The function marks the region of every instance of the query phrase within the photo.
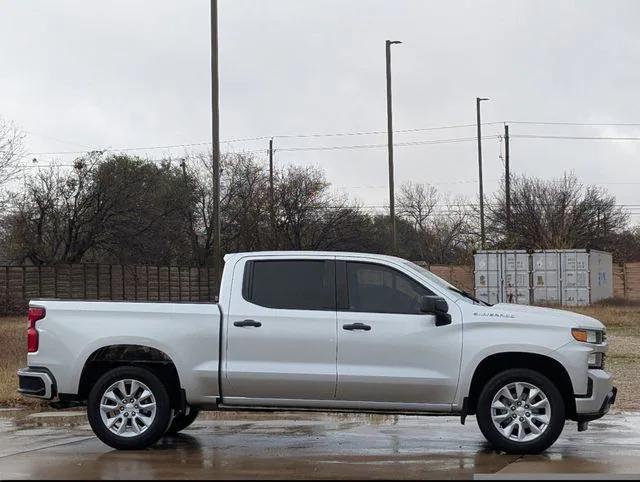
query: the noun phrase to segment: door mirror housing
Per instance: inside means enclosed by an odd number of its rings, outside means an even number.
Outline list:
[[[426,314],[433,314],[436,318],[435,326],[441,326],[451,324],[452,320],[451,316],[448,312],[448,304],[444,298],[436,296],[422,296],[420,304],[420,311]]]

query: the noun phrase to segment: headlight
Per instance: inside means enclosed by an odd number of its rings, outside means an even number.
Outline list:
[[[586,343],[597,344],[602,344],[604,340],[604,332],[601,330],[583,329],[574,328],[572,331],[572,335],[575,340]]]
[[[597,353],[593,353],[589,355],[588,360],[588,364],[590,369],[604,369],[604,360],[605,358],[604,353],[599,352]]]

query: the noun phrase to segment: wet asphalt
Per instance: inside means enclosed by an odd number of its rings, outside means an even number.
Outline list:
[[[308,413],[296,412],[270,413],[205,413],[188,429],[176,437],[166,437],[153,447],[144,451],[118,452],[104,445],[94,437],[82,410],[37,413],[2,409],[0,413],[0,479],[91,479],[320,478],[351,479],[444,478],[467,479],[473,478],[551,477],[581,475],[599,478],[601,474],[619,475],[623,478],[640,474],[640,413],[616,413],[592,423],[588,432],[578,433],[575,424],[569,422],[557,443],[544,454],[532,456],[515,456],[497,453],[487,445],[472,416],[463,427],[457,417],[427,417]]]

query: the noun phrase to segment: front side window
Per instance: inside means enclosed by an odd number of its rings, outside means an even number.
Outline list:
[[[347,267],[348,297],[349,311],[362,312],[411,314],[420,314],[420,301],[423,296],[433,295],[432,292],[414,280],[394,269],[385,266],[370,263],[348,262]]]
[[[335,310],[335,265],[334,261],[318,260],[261,260],[249,262],[245,274],[248,278],[244,295],[247,300],[255,304],[270,308],[285,309],[318,310]]]

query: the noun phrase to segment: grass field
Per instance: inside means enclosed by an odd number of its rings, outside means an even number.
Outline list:
[[[0,320],[0,406],[15,405],[36,405],[40,402],[34,401],[26,401],[16,393],[17,381],[16,370],[26,365],[26,334],[27,322],[25,317],[2,317]]]
[[[616,408],[627,410],[640,410],[640,403],[634,394],[640,392],[640,306],[628,306],[616,304],[600,305],[576,309],[574,311],[599,319],[607,326],[608,336],[610,346],[607,358],[607,368],[614,373],[619,392]],[[17,383],[16,370],[26,364],[26,321],[24,317],[0,317],[0,406],[21,405],[37,405],[39,402],[27,402],[16,394]]]

